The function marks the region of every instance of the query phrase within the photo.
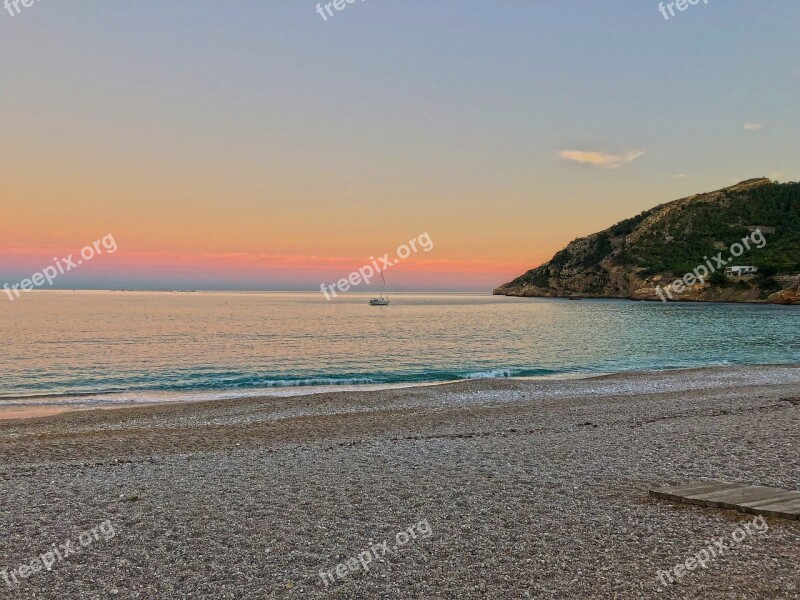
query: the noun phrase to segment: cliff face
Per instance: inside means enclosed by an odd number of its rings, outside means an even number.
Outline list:
[[[800,303],[800,225],[800,183],[778,184],[766,179],[752,179],[718,191],[692,196],[659,206],[598,233],[574,241],[543,265],[494,290],[495,295],[543,297],[594,297],[660,300],[662,296],[677,301],[700,301]],[[724,278],[724,267],[733,265],[753,265],[759,267],[760,274],[753,278],[734,281]],[[670,285],[692,271],[704,277],[687,287]],[[731,254],[732,246],[742,244],[743,253],[737,258]],[[715,257],[728,261],[724,266]],[[709,272],[705,276],[701,266]]]

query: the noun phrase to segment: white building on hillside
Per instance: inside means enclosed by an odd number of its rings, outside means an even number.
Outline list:
[[[726,277],[751,277],[755,275],[758,271],[758,267],[754,266],[733,266],[725,268],[725,273]]]

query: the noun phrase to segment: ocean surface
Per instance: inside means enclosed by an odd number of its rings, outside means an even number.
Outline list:
[[[392,294],[390,307],[369,307],[367,294],[349,294],[328,302],[320,293],[178,293],[49,291],[29,294],[17,301],[0,303],[0,333],[4,342],[0,365],[0,407],[47,405],[111,405],[130,402],[156,402],[305,393],[331,389],[370,388],[485,377],[572,377],[633,370],[655,370],[716,365],[800,363],[800,307],[724,304],[672,304],[601,300],[522,299],[468,294]]]

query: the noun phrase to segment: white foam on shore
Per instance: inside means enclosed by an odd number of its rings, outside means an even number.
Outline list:
[[[25,407],[64,407],[69,409],[80,408],[100,408],[106,406],[120,406],[227,400],[260,397],[290,397],[312,395],[334,392],[355,392],[410,388],[452,383],[451,380],[441,382],[416,382],[379,384],[315,385],[302,385],[294,384],[289,386],[256,388],[245,390],[216,390],[194,391],[147,391],[125,392],[91,395],[70,395],[26,398],[19,398],[0,403],[0,411]]]
[[[472,379],[495,378],[513,378],[517,372],[511,369],[496,369],[494,370],[474,372],[463,376],[463,379]]]

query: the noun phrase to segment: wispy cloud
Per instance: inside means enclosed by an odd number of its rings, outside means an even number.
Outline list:
[[[686,178],[686,174],[680,173],[681,174],[677,174],[673,175],[673,178]]]
[[[754,131],[762,128],[764,123],[754,122],[749,121],[743,124],[743,128],[748,131]]]
[[[562,159],[580,163],[614,169],[633,161],[645,154],[645,151],[638,151],[630,152],[620,155],[610,154],[598,151],[566,150],[561,150],[558,155]]]

